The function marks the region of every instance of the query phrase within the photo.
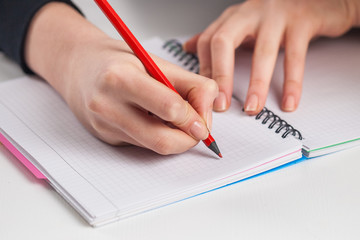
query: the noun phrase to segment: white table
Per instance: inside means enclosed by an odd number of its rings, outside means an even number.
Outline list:
[[[35,178],[2,146],[0,146],[0,239],[8,240],[19,239],[89,239],[253,239],[360,239],[360,148],[353,149],[301,162],[295,165],[184,201],[99,228],[92,228],[45,182]],[[165,38],[192,34],[200,31],[233,1],[180,0],[127,0],[112,0],[111,2],[133,31],[141,40],[156,35]],[[117,34],[91,1],[87,0],[76,1],[88,18],[112,36],[117,37]],[[23,75],[19,68],[1,55],[0,60],[0,81]]]

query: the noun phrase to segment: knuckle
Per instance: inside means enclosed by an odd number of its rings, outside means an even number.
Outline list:
[[[102,99],[101,101],[102,96],[101,98],[100,94],[96,94],[96,95],[91,96],[89,100],[87,101],[86,105],[88,110],[89,110],[94,113],[100,114],[104,112],[104,105]]]
[[[301,64],[305,64],[305,54],[301,52],[294,50],[288,50],[285,55],[286,55],[286,57],[285,61],[288,65],[290,62],[292,66],[301,66]]]
[[[234,14],[237,10],[238,12],[239,6],[240,5],[234,4],[236,5],[232,5],[225,9],[223,13],[224,15],[228,16]]]
[[[217,96],[217,95],[219,91],[219,87],[218,83],[215,80],[209,79],[205,81],[204,84],[201,85],[201,91],[202,89],[205,93],[206,91],[206,95],[213,96]]]
[[[256,49],[254,54],[257,56],[270,56],[274,55],[277,50],[278,49],[274,47],[272,43],[268,41],[264,41],[263,43],[259,44],[256,45]]]
[[[104,134],[105,134],[107,129],[104,123],[104,122],[99,119],[95,117],[94,117],[89,120],[89,122],[91,127],[95,133],[99,138],[104,138]]]
[[[218,32],[212,37],[211,41],[211,45],[214,46],[219,46],[226,45],[229,41],[230,37],[228,32],[224,31],[220,31]]]
[[[95,136],[102,141],[114,146],[116,146],[127,145],[127,144],[121,137],[118,133],[113,133],[115,132],[111,130],[102,123],[98,123],[101,121],[99,121],[93,126],[93,130],[92,131],[94,135]]]
[[[191,117],[190,105],[187,103],[180,107],[177,113],[176,111],[177,117],[177,118],[172,121],[177,127],[183,128],[187,125],[189,124],[189,119],[190,121]]]
[[[267,88],[267,83],[263,79],[255,78],[250,81],[249,89],[258,90],[262,90]]]
[[[201,34],[198,40],[198,48],[200,48],[209,44],[211,40],[211,35],[205,32]]]
[[[287,90],[301,90],[302,88],[302,82],[298,80],[294,79],[286,79],[286,81],[284,81],[284,89]]]
[[[223,74],[213,74],[213,77],[217,84],[222,86],[227,84],[231,83],[232,79],[229,75]]]
[[[294,58],[297,59],[299,59],[301,55],[299,52],[300,51],[292,50],[287,50],[286,53],[286,58],[289,60],[294,60]]]
[[[164,120],[172,122],[174,122],[178,119],[179,115],[183,112],[183,104],[178,101],[176,101],[169,99],[164,99],[162,105],[161,111],[163,112]]]
[[[210,93],[217,93],[219,91],[219,87],[216,81],[215,81],[211,79],[209,79],[208,81],[207,79],[205,86],[206,90]]]
[[[291,11],[292,18],[295,19],[303,19],[305,15],[306,16],[308,16],[310,15],[308,14],[313,12],[311,8],[310,10],[309,7],[307,4],[302,4],[302,3],[298,1],[295,1],[291,3],[293,6],[293,11]]]
[[[171,140],[169,136],[164,134],[162,134],[157,137],[154,142],[153,149],[156,152],[162,155],[168,155],[173,153],[173,148]]]
[[[109,90],[107,89],[112,89],[116,87],[119,87],[120,81],[119,81],[120,79],[114,68],[114,67],[109,66],[111,67],[107,67],[100,76],[99,81],[99,85],[100,89]]]
[[[138,75],[138,71],[139,71],[133,63],[129,62],[120,65],[118,64],[111,64],[100,74],[99,83],[98,81],[99,87],[99,89],[103,91],[118,90],[129,91],[134,82],[134,78]],[[125,75],[124,73],[126,73],[126,77]]]

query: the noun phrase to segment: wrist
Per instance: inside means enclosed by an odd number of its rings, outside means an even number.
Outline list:
[[[68,83],[71,79],[70,77],[75,66],[72,64],[79,48],[81,46],[87,42],[92,41],[97,38],[107,38],[106,35],[90,23],[71,7],[66,4],[57,2],[53,2],[45,5],[38,11],[31,21],[25,42],[25,60],[30,69],[45,79],[64,97]]]

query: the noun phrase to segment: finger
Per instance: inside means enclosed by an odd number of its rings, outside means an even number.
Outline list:
[[[207,128],[211,130],[212,124],[212,116],[213,104],[215,99],[218,95],[218,86],[214,80],[202,77],[201,81],[194,81],[187,83],[180,81],[182,87],[178,88],[180,93],[183,95],[192,107],[200,116],[206,123]]]
[[[103,141],[108,143],[112,145],[122,145],[126,143],[132,144],[138,146],[143,147],[143,145],[139,143],[135,140],[122,131],[119,126],[123,126],[126,118],[122,117],[118,117],[121,112],[122,116],[126,116],[128,107],[123,104],[114,104],[114,99],[108,95],[104,97],[100,94],[99,94],[87,101],[86,108],[87,106],[89,114],[86,120],[82,118],[78,118],[88,130],[94,135]]]
[[[301,96],[302,86],[305,64],[306,54],[308,46],[310,39],[310,28],[302,24],[297,24],[296,26],[289,28],[286,33],[284,71],[284,75],[285,77],[283,89],[282,108],[283,111],[293,111],[297,108]]]
[[[219,84],[219,94],[214,103],[214,111],[225,111],[230,105],[233,88],[233,80],[235,56],[235,50],[248,35],[254,35],[256,23],[255,19],[248,18],[244,19],[242,15],[233,15],[222,25],[218,28],[211,41],[212,76],[212,78]],[[234,31],[234,25],[238,25]]]
[[[234,11],[234,8],[228,8],[228,9],[224,11],[224,13],[220,15],[220,17],[211,24],[208,27],[200,36],[197,41],[197,47],[196,47],[199,60],[199,71],[200,75],[211,78],[212,74],[212,70],[211,68],[212,64],[211,55],[211,40],[214,34],[217,30],[226,20],[226,19],[230,17]]]
[[[195,35],[184,43],[183,46],[184,51],[187,52],[195,54],[197,51],[197,43],[199,38],[201,34],[202,33],[199,33]]]
[[[172,123],[176,126],[184,131],[195,139],[202,140],[207,138],[208,132],[205,122],[189,103],[184,100],[180,95],[148,75],[139,71],[138,71],[132,75],[130,69],[126,80],[122,79],[123,83],[119,84],[120,80],[108,80],[108,82],[113,82],[113,88],[109,88],[112,94],[112,97],[118,101],[115,105],[125,104],[121,101],[125,101],[129,104],[135,105],[152,113],[164,120]],[[110,77],[118,78],[119,75],[115,74]],[[185,70],[181,70],[182,72],[186,72]]]
[[[135,145],[140,147],[144,147],[144,146],[130,137],[121,130],[118,127],[114,122],[110,121],[105,121],[107,120],[102,117],[104,116],[95,116],[93,120],[92,119],[91,127],[90,131],[97,137],[103,141],[112,145],[125,145],[130,144]],[[111,119],[106,119],[109,120]]]
[[[241,44],[241,47],[245,49],[253,50],[255,46],[255,41],[254,37],[249,36],[245,38]]]
[[[156,152],[164,155],[180,153],[185,151],[196,145],[199,142],[181,130],[170,127],[158,118],[150,115],[142,110],[129,106],[128,111],[126,111],[126,118],[119,124],[119,128],[129,137],[134,140],[135,145],[143,146]],[[118,122],[123,116],[124,112],[114,115],[118,115],[113,121]]]
[[[100,138],[111,144],[116,144],[125,141],[135,145],[147,148],[161,154],[170,154],[183,152],[194,146],[197,142],[196,140],[181,130],[172,128],[167,125],[160,119],[154,116],[150,115],[145,111],[129,104],[119,104],[112,98],[103,98],[93,101],[90,105],[91,112],[95,113],[96,117],[92,119],[91,125],[92,127]],[[112,134],[109,132],[114,131]]]
[[[218,86],[214,80],[186,71],[179,67],[169,63],[161,58],[154,57],[155,62],[159,64],[159,66],[180,95],[181,95],[183,99],[187,100],[195,110],[201,117],[206,123],[208,129],[211,129],[212,121],[212,114],[213,104],[214,100],[218,94]]]
[[[204,77],[200,75],[185,71],[179,67],[168,64],[165,61],[159,60],[160,66],[163,70],[165,74],[172,83],[175,88],[184,99],[188,101],[195,110],[206,122],[209,129],[211,129],[212,117],[212,112],[214,100],[218,95],[218,86],[214,80]]]
[[[283,35],[284,27],[281,20],[275,20],[269,21],[264,20],[265,23],[260,27],[256,42],[253,56],[251,74],[250,80],[249,87],[245,104],[245,112],[250,115],[254,115],[261,111],[264,106],[273,72],[281,40]]]

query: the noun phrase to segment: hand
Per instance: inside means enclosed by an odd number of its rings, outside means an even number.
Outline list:
[[[187,150],[195,145],[200,140],[206,139],[208,135],[207,123],[211,124],[212,103],[217,95],[217,86],[214,81],[188,72],[154,57],[159,66],[170,80],[181,96],[148,75],[142,64],[131,52],[125,43],[119,41],[109,40],[80,47],[74,55],[72,65],[77,66],[71,71],[64,96],[69,105],[80,120],[93,134],[106,142],[117,145],[127,143],[151,149],[161,154],[179,153]],[[177,127],[169,126],[168,122]],[[188,102],[184,101],[184,97]]]
[[[356,0],[249,0],[243,3],[231,6],[201,34],[195,36],[184,45],[186,50],[197,53],[200,61],[200,75],[215,79],[219,86],[219,94],[214,103],[214,111],[224,111],[229,107],[233,88],[234,56],[234,49],[244,43],[255,42],[251,73],[251,77],[244,108],[249,115],[257,114],[264,107],[278,52],[280,46],[284,45],[285,51],[283,96],[281,108],[285,111],[294,111],[298,106],[301,94],[306,54],[309,42],[313,38],[319,36],[337,37],[343,34],[353,26],[359,26],[360,1]]]
[[[183,152],[196,145],[198,141],[208,138],[208,128],[211,124],[211,115],[213,102],[218,93],[217,85],[213,80],[191,73],[155,57],[154,58],[169,79],[180,94],[176,93],[148,75],[142,64],[134,55],[124,42],[111,39],[85,20],[77,13],[67,6],[59,3],[51,3],[44,7],[37,15],[32,24],[26,44],[26,58],[31,68],[46,79],[61,94],[77,117],[89,131],[104,141],[116,145],[128,143],[150,149],[161,154],[170,154]]]

